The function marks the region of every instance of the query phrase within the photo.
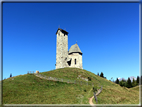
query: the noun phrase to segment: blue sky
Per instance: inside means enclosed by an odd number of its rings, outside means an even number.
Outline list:
[[[59,26],[64,29],[69,32],[68,37],[68,49],[77,42],[83,54],[83,68],[96,74],[103,72],[105,77],[108,79],[120,77],[127,78],[131,76],[137,77],[139,74],[139,3],[3,3],[3,79],[9,77],[11,72],[13,77],[22,74],[22,75],[27,73],[27,71],[34,71],[38,70],[41,72],[49,71],[50,70],[55,69],[56,57],[56,32]]]

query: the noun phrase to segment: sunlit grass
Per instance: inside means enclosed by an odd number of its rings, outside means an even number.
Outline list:
[[[32,74],[27,74],[18,76],[15,77],[9,78],[3,81],[3,104],[89,104],[89,98],[93,96],[92,86],[90,85],[86,86],[88,85],[69,84],[64,82],[50,81],[43,79],[39,78]],[[88,82],[95,84],[94,85],[94,87],[100,88],[99,84],[103,86],[103,89],[101,93],[97,96],[98,100],[98,104],[138,104],[139,102],[139,87],[137,86],[130,89],[122,87],[112,82],[98,76],[88,71],[76,68],[66,68],[62,69],[59,69],[40,73],[40,74],[53,77],[66,79],[73,80],[85,81],[81,79],[76,78],[80,75],[85,78],[91,77],[91,81]],[[93,102],[95,103],[95,101],[93,98]]]

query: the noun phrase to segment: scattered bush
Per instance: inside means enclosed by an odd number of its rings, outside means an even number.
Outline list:
[[[91,81],[91,79],[92,78],[88,77],[88,81]]]
[[[93,87],[93,92],[96,92],[97,90],[97,88]]]

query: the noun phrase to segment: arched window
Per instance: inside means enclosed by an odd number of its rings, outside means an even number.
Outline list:
[[[76,58],[75,60],[75,65],[76,63]]]

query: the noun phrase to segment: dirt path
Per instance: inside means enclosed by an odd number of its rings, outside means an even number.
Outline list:
[[[94,97],[93,95],[90,99],[89,97],[89,103],[92,107],[96,107],[94,103],[92,101]],[[99,91],[96,93],[96,97],[101,91],[102,90],[97,90]],[[37,75],[36,76],[43,79],[44,78]],[[92,89],[88,92],[90,93],[90,92]],[[45,77],[44,79],[46,79]],[[48,80],[48,79],[47,78],[47,80]]]
[[[90,99],[89,97],[89,104],[93,106],[94,107],[96,107],[92,101],[94,97],[93,95]],[[101,93],[101,89],[100,88],[96,94],[96,96],[100,94]]]
[[[92,101],[94,97],[93,95],[90,99],[89,97],[89,104],[93,106],[94,107],[96,107]]]

